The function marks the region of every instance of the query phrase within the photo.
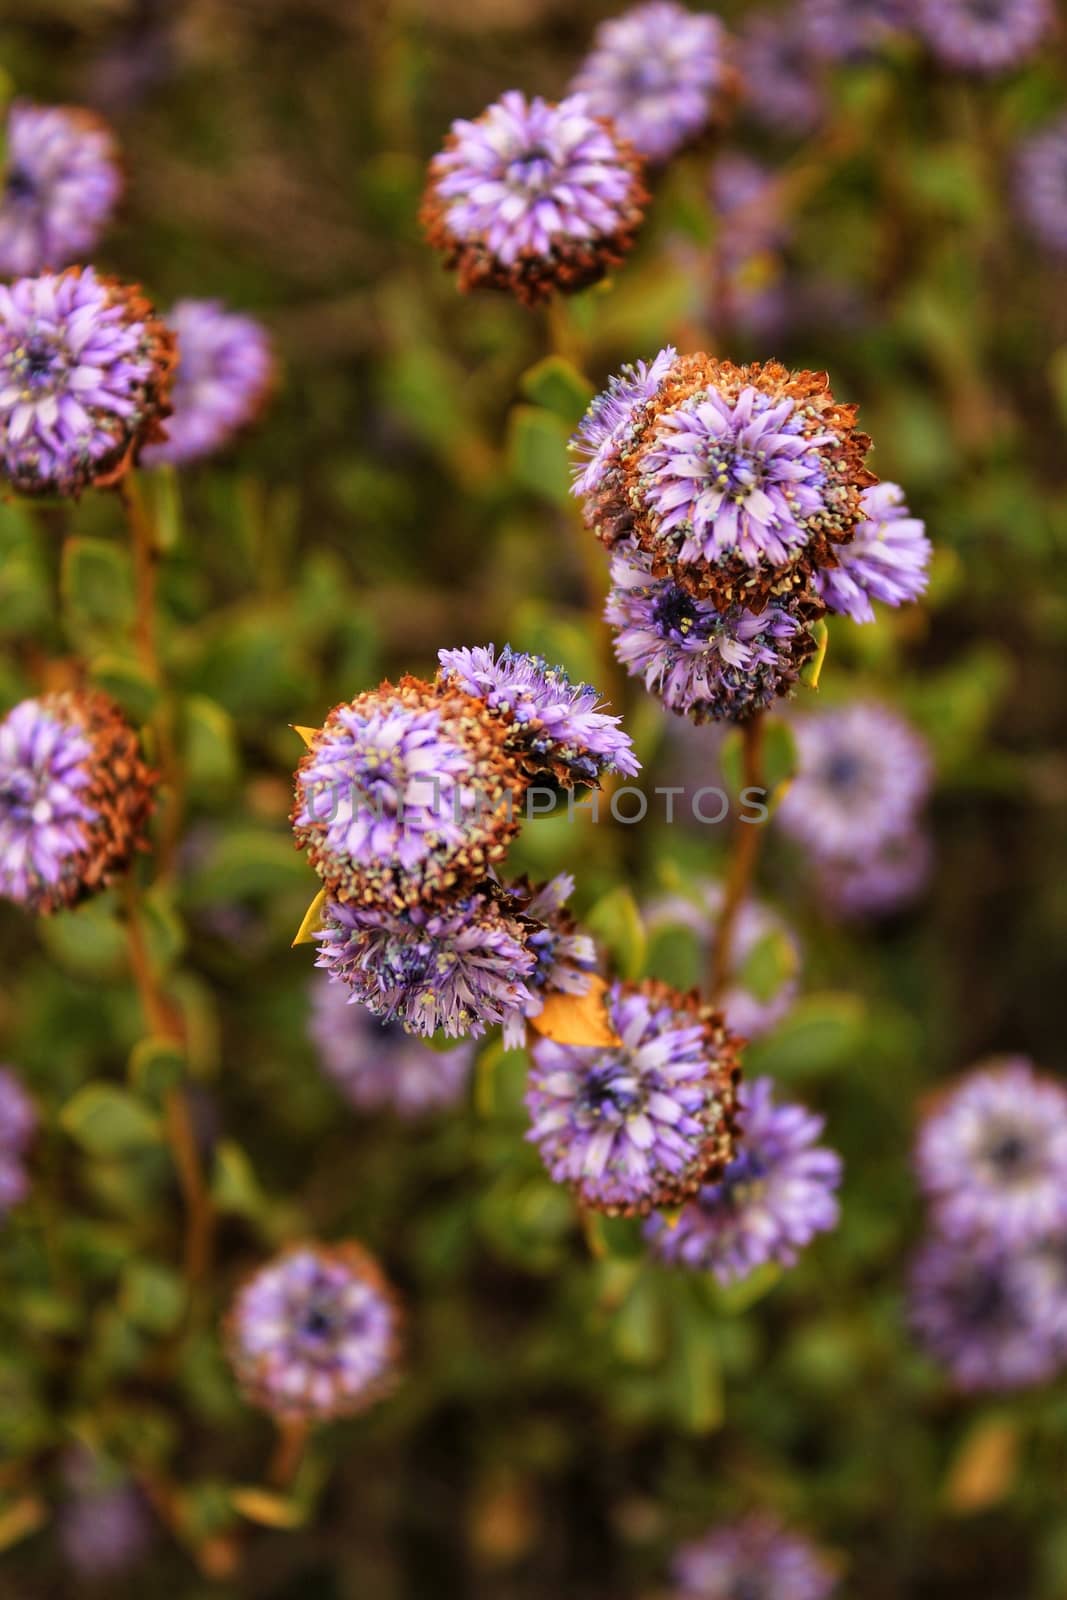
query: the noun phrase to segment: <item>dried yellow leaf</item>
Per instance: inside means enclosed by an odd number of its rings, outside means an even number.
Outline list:
[[[308,908],[292,943],[293,948],[303,944],[313,943],[315,934],[323,928],[322,915],[326,900],[326,892],[323,888],[315,897]]]
[[[621,1041],[611,1026],[605,1002],[608,985],[601,977],[594,976],[587,991],[582,995],[552,994],[546,997],[542,1011],[530,1021],[530,1026],[539,1034],[558,1043],[581,1046],[607,1047],[618,1045]]]

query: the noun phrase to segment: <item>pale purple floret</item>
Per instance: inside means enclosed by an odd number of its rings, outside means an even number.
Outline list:
[[[165,319],[177,336],[180,360],[171,397],[173,410],[167,424],[167,440],[144,449],[141,459],[148,465],[165,464],[182,465],[211,455],[226,447],[240,430],[256,418],[272,381],[273,361],[268,335],[262,325],[247,315],[231,312],[218,301],[185,299],[177,302]]]
[[[591,402],[569,447],[577,457],[572,494],[583,497],[598,491],[617,465],[631,434],[631,424],[640,408],[655,396],[677,358],[677,350],[668,345],[649,364],[642,360],[625,366],[609,379],[607,386]]]
[[[145,323],[130,319],[128,305],[89,268],[79,272],[24,278],[0,290],[0,464],[18,488],[47,487],[62,495],[79,489],[142,427],[148,395],[157,375]]]
[[[1032,58],[1052,25],[1053,11],[1048,0],[916,0],[919,24],[936,56],[946,65],[957,70],[990,73],[1006,71]]]
[[[710,602],[696,599],[669,578],[653,578],[649,554],[626,543],[617,546],[611,560],[611,584],[604,617],[615,631],[614,650],[618,660],[673,712],[700,721],[745,718],[789,691],[796,680],[795,641],[805,625],[772,600],[759,615],[735,606],[722,613]]]
[[[401,916],[336,902],[327,903],[317,963],[346,984],[355,998],[381,1019],[400,1023],[409,1033],[428,1037],[439,1030],[450,1037],[477,1037],[515,1011],[535,1004],[535,996],[527,982],[537,961],[527,944],[527,929],[501,902],[497,890],[458,898],[445,909],[430,911],[418,907]]]
[[[146,1501],[136,1485],[128,1480],[111,1480],[94,1469],[91,1459],[65,1474],[74,1492],[60,1507],[57,1520],[58,1541],[66,1564],[82,1579],[89,1583],[117,1577],[135,1567],[143,1560],[153,1541],[154,1529]]]
[[[6,161],[0,182],[0,276],[17,277],[38,273],[45,268],[57,269],[90,256],[123,193],[123,178],[113,137],[104,123],[79,107],[42,106],[19,100],[9,108],[6,131]]]
[[[439,650],[440,679],[486,701],[490,709],[507,714],[512,720],[524,765],[537,767],[581,783],[593,783],[609,772],[633,776],[641,769],[630,738],[620,727],[620,718],[601,711],[598,692],[589,685],[572,683],[564,668],[550,665],[541,657],[504,647],[497,656],[494,645]]]
[[[820,713],[796,718],[792,723],[798,754],[797,773],[775,813],[783,828],[821,860],[861,862],[910,829],[930,789],[931,765],[927,742],[902,718],[879,704],[860,701]]]
[[[672,1567],[675,1600],[829,1600],[837,1585],[832,1568],[820,1551],[807,1539],[783,1527],[776,1519],[756,1512],[738,1522],[717,1527],[702,1538],[680,1547]]]
[[[1056,253],[1067,253],[1067,116],[1060,116],[1049,126],[1025,141],[1018,154],[1016,170],[1016,188],[1019,206],[1030,229],[1037,240]]]
[[[658,1215],[650,1218],[644,1231],[658,1257],[673,1265],[711,1273],[722,1284],[733,1282],[771,1261],[791,1268],[800,1252],[817,1234],[835,1228],[840,1217],[835,1192],[841,1181],[842,1163],[836,1152],[818,1144],[825,1120],[796,1104],[775,1104],[773,1081],[765,1077],[741,1085],[739,1093],[741,1132],[737,1154],[718,1181],[704,1186],[670,1223]]]
[[[237,1294],[229,1322],[230,1352],[239,1376],[254,1402],[275,1413],[324,1419],[358,1410],[388,1382],[394,1364],[398,1330],[396,1308],[374,1270],[369,1271],[359,1255],[346,1254],[344,1246],[334,1251],[300,1246],[258,1272]]]
[[[720,564],[737,555],[750,567],[789,561],[812,538],[813,526],[829,512],[826,466],[818,449],[837,445],[832,433],[808,433],[791,397],[777,400],[747,385],[734,400],[712,390],[698,393],[659,417],[642,462],[642,486],[660,538],[674,540],[680,562]]]
[[[840,565],[815,573],[815,588],[831,611],[849,616],[858,623],[874,622],[873,599],[895,606],[918,599],[926,589],[932,548],[923,521],[910,515],[901,487],[885,480],[865,490],[860,498],[865,519],[858,524],[853,541],[834,550]]]
[[[917,1161],[920,1181],[935,1210],[938,1227],[947,1235],[962,1242],[980,1235],[1009,1250],[1033,1244],[1067,1226],[1067,1087],[1037,1073],[1025,1058],[1011,1058],[971,1072],[926,1121],[918,1138]]]
[[[540,1037],[533,1047],[526,1099],[531,1125],[527,1137],[536,1145],[553,1180],[572,1185],[584,1203],[603,1210],[646,1211],[663,1200],[664,1191],[684,1186],[703,1162],[714,1110],[711,1104],[709,1044],[700,1022],[644,993],[615,984],[607,999],[608,1016],[621,1044],[602,1048],[566,1045]]]
[[[747,11],[739,32],[737,49],[742,88],[742,103],[752,119],[777,132],[798,136],[810,132],[825,115],[825,99],[814,76],[800,17],[794,5],[783,9]]]
[[[351,863],[364,867],[390,863],[402,874],[417,878],[421,864],[444,851],[457,851],[467,839],[467,825],[478,822],[485,804],[473,777],[471,752],[447,734],[438,706],[419,707],[388,701],[382,704],[339,705],[314,743],[312,758],[298,770],[294,827],[313,831],[327,880],[344,875]]]
[[[795,933],[775,911],[764,903],[747,899],[740,906],[733,929],[732,977],[717,1002],[731,1031],[749,1042],[769,1032],[789,1013],[797,997],[801,952]],[[699,942],[702,971],[707,969],[715,943],[717,927],[723,904],[723,888],[718,882],[702,885],[693,898],[675,894],[647,905],[643,919],[649,935],[675,927],[689,929]],[[759,952],[772,945],[779,979],[775,987],[766,986],[762,975],[747,971],[750,958],[758,959]]]
[[[930,834],[918,826],[913,826],[907,831],[884,841],[875,850],[856,858],[820,861],[816,863],[816,895],[821,908],[835,918],[845,921],[890,916],[911,906],[927,888],[933,867],[934,851]]]
[[[316,978],[312,990],[309,1029],[325,1071],[352,1106],[361,1111],[390,1111],[407,1120],[456,1105],[465,1092],[473,1062],[473,1047],[463,1044],[446,1051],[435,1050],[411,1037],[398,1022],[384,1021],[355,999],[350,988],[342,981],[323,975]]]
[[[729,63],[726,31],[716,15],[696,14],[670,0],[651,0],[597,26],[592,49],[572,83],[572,90],[584,94],[593,114],[611,118],[619,132],[650,160],[661,163],[701,133],[718,114],[732,75]]]
[[[633,170],[622,158],[613,132],[596,119],[582,96],[571,96],[557,104],[509,90],[478,119],[455,121],[447,147],[432,161],[430,186],[443,206],[443,222],[455,240],[482,245],[503,267],[511,268],[525,258],[548,259],[556,248],[616,236],[631,209],[634,186]]]
[[[97,812],[80,797],[93,781],[89,766],[94,750],[79,723],[61,721],[31,699],[20,702],[0,724],[0,895],[23,905],[37,899],[41,890],[57,885],[89,845],[89,826],[97,821]]]
[[[1004,1390],[1028,1387],[1048,1381],[1059,1369],[1062,1359],[1045,1301],[1036,1283],[1022,1268],[1020,1258],[986,1244],[960,1243],[934,1235],[926,1241],[914,1261],[909,1287],[909,1318],[916,1336],[932,1358],[946,1369],[954,1385],[964,1391]]]
[[[802,16],[807,44],[815,56],[829,61],[853,61],[875,54],[894,39],[906,33],[914,22],[914,0],[802,0]]]
[[[525,1040],[527,1020],[541,1014],[546,996],[553,993],[586,994],[598,962],[593,939],[577,930],[563,910],[574,889],[574,880],[571,874],[559,874],[528,897],[520,895],[516,902],[529,925],[526,937],[526,949],[534,956],[535,966],[523,979],[532,999],[504,1018],[503,1037],[506,1048],[521,1048]]]

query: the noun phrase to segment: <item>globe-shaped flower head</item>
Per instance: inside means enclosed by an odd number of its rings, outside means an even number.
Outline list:
[[[726,115],[735,80],[724,27],[714,14],[695,14],[672,0],[652,0],[598,26],[592,50],[573,81],[572,89],[584,95],[593,114],[611,119],[620,134],[651,161],[661,163]]]
[[[503,856],[519,825],[514,812],[527,784],[509,747],[507,722],[488,711],[484,701],[446,684],[430,685],[406,676],[396,687],[388,683],[336,707],[313,737],[296,773],[295,836],[335,900],[393,911],[448,898],[477,882]]]
[[[594,941],[579,931],[565,904],[574,890],[574,878],[569,874],[560,874],[546,884],[532,885],[524,878],[506,886],[514,908],[520,911],[525,927],[525,947],[534,959],[534,967],[523,979],[531,998],[504,1018],[504,1043],[510,1048],[520,1048],[525,1041],[527,1020],[539,1016],[543,1010],[546,997],[552,994],[580,995],[588,992],[597,959]]]
[[[1042,1237],[1067,1226],[1067,1088],[1036,1073],[1028,1060],[1014,1058],[986,1065],[967,1075],[923,1125],[918,1144],[917,1161],[922,1185],[935,1206],[939,1227],[954,1239],[966,1240],[982,1234],[1010,1249],[1038,1242]]]
[[[526,1102],[532,1123],[527,1137],[537,1145],[551,1177],[572,1186],[583,1205],[612,1214],[647,1214],[653,1207],[677,1204],[723,1170],[732,1157],[739,1069],[734,1040],[726,1033],[720,1013],[651,979],[639,985],[615,983],[607,997],[607,1014],[618,1043],[604,1047],[564,1045],[542,1038],[534,1045]]]
[[[931,876],[934,854],[930,836],[922,827],[914,824],[886,838],[871,851],[853,856],[818,859],[815,863],[815,894],[821,909],[834,919],[848,921],[889,917],[910,907],[925,891]]]
[[[971,1391],[1022,1388],[1045,1382],[1057,1372],[1061,1357],[1046,1301],[1018,1254],[1005,1252],[988,1243],[959,1243],[934,1236],[925,1243],[915,1259],[909,1285],[909,1318],[915,1334],[931,1356],[946,1368],[955,1387]]]
[[[771,9],[746,7],[738,34],[737,55],[741,78],[743,108],[753,120],[775,132],[795,136],[807,134],[820,122],[826,110],[825,98],[813,72],[813,65],[802,19],[795,6]]]
[[[115,140],[109,127],[91,111],[69,106],[40,106],[19,100],[11,104],[6,125],[6,160],[0,178],[0,276],[15,277],[38,273],[46,268],[57,269],[90,255],[122,196],[124,181]]]
[[[913,21],[913,0],[802,0],[802,18],[807,43],[814,56],[831,61],[858,60],[879,52],[896,37],[905,34]]]
[[[609,546],[626,537],[651,557],[653,577],[669,577],[696,597],[710,599],[720,611],[734,605],[761,611],[768,598],[806,589],[812,573],[835,562],[838,548],[850,541],[862,517],[861,492],[875,481],[862,462],[870,440],[855,428],[855,407],[837,404],[824,374],[792,373],[775,363],[740,367],[702,355],[678,357],[663,375],[654,394],[634,407],[613,440],[593,491],[584,487],[587,522]],[[587,450],[588,419],[574,445]]]
[[[443,150],[432,162],[421,214],[430,242],[444,252],[449,266],[457,269],[461,290],[485,287],[507,290],[529,306],[545,300],[555,291],[573,292],[600,279],[624,257],[640,224],[647,195],[641,181],[641,158],[606,120],[594,114],[582,96],[571,96],[557,105],[510,90],[475,120],[455,122]]]
[[[511,897],[492,882],[476,891],[455,897],[439,907],[414,907],[401,914],[335,901],[327,902],[316,963],[349,987],[350,994],[383,1021],[400,1023],[409,1033],[429,1037],[439,1030],[450,1037],[480,1037],[488,1027],[508,1020],[516,1011],[538,1010],[536,991],[529,985],[538,960],[529,943],[530,926]]]
[[[395,1382],[399,1351],[400,1313],[398,1303],[375,1261],[355,1242],[331,1246],[312,1244],[297,1246],[254,1274],[238,1292],[226,1321],[226,1347],[241,1390],[250,1403],[282,1419],[318,1421],[360,1413],[388,1392]]]
[[[835,1152],[816,1143],[823,1130],[823,1119],[794,1104],[775,1104],[773,1082],[766,1077],[741,1086],[739,1100],[742,1135],[736,1154],[718,1180],[703,1186],[681,1211],[674,1226],[654,1215],[645,1226],[657,1256],[672,1264],[712,1273],[720,1283],[728,1283],[771,1261],[792,1267],[800,1250],[818,1234],[836,1227],[840,1210],[834,1193],[841,1179],[841,1160]]]
[[[930,786],[930,758],[924,741],[909,724],[890,710],[873,703],[859,702],[794,720],[793,727],[798,753],[797,773],[776,814],[784,829],[822,860],[862,860],[878,852],[882,846],[910,829]]]
[[[1033,57],[1054,19],[1050,0],[917,0],[919,24],[936,56],[946,65],[956,70],[995,73],[1006,71]]]
[[[826,1558],[805,1538],[784,1528],[777,1520],[761,1514],[751,1514],[735,1524],[717,1527],[701,1539],[682,1546],[672,1566],[677,1600],[829,1600],[836,1587],[835,1576]]]
[[[321,974],[314,983],[309,1028],[326,1073],[353,1107],[362,1112],[390,1111],[407,1120],[453,1106],[464,1093],[473,1061],[473,1048],[465,1044],[448,1051],[434,1050],[412,1038],[398,1022],[383,1021],[357,1000],[344,982]]]
[[[265,329],[251,317],[229,311],[217,300],[180,300],[167,316],[168,324],[177,335],[180,358],[165,441],[148,447],[143,453],[145,463],[182,465],[214,454],[228,446],[240,431],[257,420],[268,399],[274,376],[274,362]]]
[[[113,881],[144,842],[143,831],[151,806],[153,777],[140,757],[136,735],[111,699],[97,692],[63,692],[21,702],[0,724],[0,894],[40,914],[71,905]]]
[[[1019,207],[1035,238],[1056,254],[1067,254],[1067,114],[1056,119],[1051,125],[1024,142],[1017,158],[1016,185]]]
[[[641,770],[630,737],[620,728],[620,718],[602,711],[597,690],[586,684],[573,684],[563,667],[549,665],[543,658],[504,647],[497,656],[492,646],[440,650],[440,681],[482,699],[490,713],[505,720],[508,744],[528,776],[549,776],[566,789],[578,784],[597,785],[604,775],[618,772],[631,777]]]
[[[816,573],[815,590],[831,611],[849,616],[855,621],[866,624],[876,620],[872,600],[878,600],[895,607],[918,599],[927,587],[931,548],[923,522],[909,514],[902,489],[892,482],[882,482],[864,491],[860,501],[864,515],[851,542],[837,552],[839,565]]]
[[[76,495],[91,485],[107,486],[120,480],[144,444],[164,436],[160,423],[169,410],[169,393],[176,356],[174,339],[137,288],[75,266],[60,274],[46,273],[0,287],[0,467],[18,493]]]
[[[616,546],[611,562],[611,585],[604,618],[615,631],[614,650],[618,660],[673,712],[699,724],[712,720],[741,721],[793,692],[802,667],[817,651],[812,625],[823,607],[810,593],[790,595],[783,604],[772,600],[757,615],[736,604],[721,612],[710,600],[697,599],[672,576],[653,577],[653,557],[627,541]]]

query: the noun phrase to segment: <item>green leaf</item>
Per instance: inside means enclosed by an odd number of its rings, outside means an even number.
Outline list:
[[[511,472],[517,482],[532,493],[558,506],[570,504],[570,476],[567,453],[568,429],[554,414],[538,407],[521,405],[514,408],[509,419],[508,438],[508,458]]]
[[[765,934],[750,948],[735,975],[735,983],[762,1003],[771,1001],[789,980],[796,975],[798,964],[796,946],[783,930],[777,929]]]
[[[707,1434],[720,1425],[723,1417],[723,1391],[714,1320],[683,1279],[680,1285],[681,1295],[675,1310],[675,1333],[669,1370],[669,1384],[672,1411],[680,1424],[693,1434]]]
[[[161,1143],[162,1135],[160,1120],[129,1092],[110,1084],[92,1084],[79,1091],[60,1113],[60,1121],[66,1132],[91,1155],[114,1157]]]
[[[130,561],[117,544],[94,538],[72,537],[65,544],[62,557],[60,582],[61,594],[72,624],[77,629],[124,631],[131,625],[135,614],[135,605]]]
[[[862,1047],[865,1033],[865,1012],[862,1000],[852,993],[824,992],[803,997],[778,1027],[768,1037],[748,1046],[747,1059],[749,1072],[767,1070],[785,1079],[816,1078],[855,1061]]]
[[[197,904],[227,903],[253,897],[268,898],[308,883],[306,859],[294,848],[290,835],[247,827],[237,827],[220,836],[189,880],[188,891],[190,900]]]
[[[662,1282],[660,1275],[646,1270],[637,1279],[613,1321],[614,1343],[621,1358],[633,1366],[653,1366],[662,1361],[667,1351],[668,1329],[666,1310],[661,1292]]]
[[[91,657],[89,663],[89,672],[93,682],[114,698],[135,723],[147,723],[152,716],[159,701],[159,687],[147,674],[141,664],[134,659],[115,652],[102,652]]]
[[[167,1092],[180,1084],[184,1076],[186,1065],[183,1052],[171,1039],[150,1037],[138,1042],[131,1054],[129,1064],[130,1081],[140,1097],[157,1105],[161,1103]]]
[[[552,413],[573,429],[581,419],[594,393],[593,386],[571,361],[558,354],[546,357],[525,372],[519,382],[524,396],[538,406]]]
[[[256,1177],[250,1160],[243,1148],[232,1140],[224,1140],[216,1147],[212,1185],[212,1196],[215,1206],[220,1212],[253,1219],[262,1217],[269,1208],[269,1203]]]
[[[620,976],[627,979],[637,979],[642,975],[647,951],[647,940],[644,925],[633,894],[627,887],[622,886],[611,891],[597,902],[583,921],[589,932],[607,949]]]
[[[163,1264],[142,1260],[137,1260],[129,1263],[124,1273],[120,1290],[119,1304],[126,1317],[139,1328],[149,1333],[163,1336],[173,1332],[180,1322],[186,1306],[186,1292],[181,1277],[172,1269]]]
[[[190,791],[195,794],[213,796],[233,788],[239,773],[239,759],[236,730],[233,719],[225,709],[205,695],[191,695],[185,701],[182,708],[182,728],[186,778]]]
[[[127,959],[126,934],[114,911],[114,901],[110,894],[98,896],[72,911],[59,912],[38,922],[39,936],[53,958],[65,970],[77,976],[91,978],[112,978],[124,973]]]
[[[821,618],[812,625],[812,633],[816,641],[816,652],[799,673],[799,682],[814,691],[818,688],[822,670],[826,657],[829,639],[829,632],[826,620]]]

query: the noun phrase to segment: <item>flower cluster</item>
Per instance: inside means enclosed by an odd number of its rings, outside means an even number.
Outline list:
[[[895,38],[908,33],[913,20],[913,0],[802,0],[801,12],[808,46],[816,58],[834,61],[857,60],[876,53]]]
[[[862,519],[851,542],[838,552],[838,565],[818,572],[815,579],[816,590],[831,612],[847,615],[858,623],[870,623],[876,619],[872,603],[875,599],[894,607],[917,600],[925,591],[932,548],[922,521],[910,515],[901,487],[887,480],[865,490],[861,497]]]
[[[918,23],[937,58],[952,69],[992,74],[1007,71],[1031,58],[1036,52],[1049,30],[1053,20],[1053,10],[1049,0],[917,0]]]
[[[144,445],[165,437],[160,421],[168,415],[170,389],[177,356],[175,339],[137,288],[98,275],[90,268],[72,267],[57,275],[47,272],[0,288],[0,469],[18,493],[76,495],[88,487],[113,485],[122,478]]]
[[[1067,1365],[1067,1087],[1039,1075],[1027,1059],[1012,1058],[983,1064],[969,1073],[928,1117],[920,1131],[915,1155],[920,1183],[931,1207],[931,1233],[917,1257],[911,1281],[911,1316],[918,1335],[960,1388],[1010,1388],[1044,1382]]]
[[[126,868],[134,852],[144,846],[144,829],[152,804],[153,775],[141,759],[137,738],[117,706],[101,692],[69,692],[49,694],[19,703],[0,724],[0,894],[40,914],[70,906],[107,885]]]
[[[316,979],[312,990],[309,1029],[326,1073],[353,1107],[364,1112],[388,1110],[407,1120],[456,1105],[466,1089],[473,1061],[473,1047],[464,1044],[447,1051],[436,1051],[412,1038],[399,1022],[380,1019],[356,999],[350,987],[326,974]]]
[[[229,1357],[240,1387],[249,1403],[285,1420],[321,1420],[358,1414],[390,1391],[396,1380],[399,1356],[401,1315],[397,1299],[372,1257],[356,1243],[348,1242],[333,1246],[313,1244],[295,1246],[256,1273],[239,1289],[226,1321],[226,1340]]]
[[[701,1539],[683,1546],[676,1555],[673,1571],[676,1600],[743,1600],[829,1600],[837,1585],[831,1563],[806,1538],[786,1529],[774,1518],[756,1512],[735,1523],[717,1527]]]
[[[861,701],[836,709],[797,718],[793,725],[797,749],[797,772],[776,813],[781,826],[809,852],[825,907],[842,916],[886,914],[909,902],[925,884],[930,852],[918,820],[931,783],[930,757],[925,742],[906,721],[880,705]]]
[[[768,338],[779,334],[788,321],[789,311],[786,279],[782,253],[792,234],[781,199],[781,178],[767,165],[736,150],[721,154],[711,168],[709,191],[717,227],[716,271],[713,315],[753,336]]]
[[[525,304],[535,305],[559,291],[570,293],[597,281],[625,257],[642,219],[647,196],[642,180],[642,161],[635,148],[579,94],[554,104],[510,90],[476,119],[455,122],[443,150],[433,160],[420,216],[430,243],[443,252],[463,291],[485,287],[508,290]]]
[[[526,1099],[531,1122],[528,1138],[536,1144],[553,1179],[571,1185],[582,1205],[611,1214],[645,1215],[655,1207],[676,1205],[726,1169],[734,1154],[739,1068],[735,1044],[717,1011],[652,979],[638,985],[615,983],[606,997],[607,1016],[617,1043],[602,1047],[566,1045],[542,1037],[534,1046]]]
[[[73,1572],[90,1584],[116,1578],[134,1568],[142,1561],[152,1544],[155,1531],[146,1499],[130,1479],[117,1475],[111,1465],[99,1459],[86,1449],[76,1449],[67,1455],[61,1464],[65,1493],[58,1515],[58,1536],[64,1559]]]
[[[803,18],[795,6],[772,9],[747,9],[738,35],[737,56],[742,88],[742,104],[749,117],[776,133],[794,136],[806,135],[821,122],[826,109],[825,99],[815,75]]]
[[[26,1152],[36,1130],[37,1118],[33,1104],[15,1073],[9,1067],[0,1067],[0,1219],[24,1198],[28,1188],[28,1181],[24,1166]]]
[[[595,960],[591,942],[577,933],[563,906],[574,885],[568,877],[540,886],[502,884],[494,874],[519,826],[516,804],[536,775],[561,785],[597,784],[605,773],[638,771],[630,740],[600,707],[595,691],[533,656],[491,647],[441,651],[441,671],[433,685],[409,677],[338,706],[313,736],[296,775],[295,834],[322,878],[327,898],[320,929],[318,962],[376,1016],[419,1035],[478,1036],[493,1024],[505,1023],[507,1042],[520,1043],[526,1020],[539,1014],[548,992],[582,993]]]
[[[651,162],[663,162],[725,116],[735,83],[725,30],[716,15],[695,14],[670,0],[652,0],[598,26],[591,51],[574,78],[572,90],[583,95],[593,115],[611,119],[620,134]]]
[[[64,267],[90,254],[118,204],[125,184],[112,130],[94,113],[78,107],[37,105],[17,99],[9,109],[6,128],[6,159],[0,178],[0,276],[18,277]]]
[[[177,337],[180,360],[171,398],[172,410],[165,440],[148,446],[141,454],[145,464],[185,465],[224,450],[239,432],[255,422],[265,408],[274,379],[274,364],[269,340],[262,326],[249,316],[228,311],[218,301],[187,299],[179,301],[168,314],[167,322]]]
[[[743,1135],[734,1158],[716,1180],[704,1184],[671,1223],[658,1216],[646,1223],[646,1235],[657,1257],[671,1264],[710,1273],[721,1283],[730,1283],[769,1262],[794,1266],[799,1251],[819,1233],[836,1227],[839,1211],[835,1193],[841,1178],[841,1160],[835,1152],[816,1143],[823,1130],[823,1119],[794,1104],[776,1104],[771,1079],[760,1078],[739,1087],[739,1111]]]
[[[1016,181],[1019,207],[1034,237],[1049,249],[1059,254],[1067,253],[1067,116],[1060,116],[1049,126],[1025,141],[1018,155]]]

